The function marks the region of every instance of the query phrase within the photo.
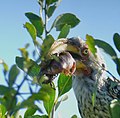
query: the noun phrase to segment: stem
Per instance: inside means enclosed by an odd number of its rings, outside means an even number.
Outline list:
[[[32,93],[27,92],[29,93],[25,92],[27,93],[18,93],[20,96],[20,94],[24,95],[28,95]]]
[[[23,96],[20,94],[19,96],[21,97],[23,101],[25,100]]]
[[[18,87],[17,91],[15,95],[17,95],[18,94],[20,89],[27,77],[27,75],[25,75],[24,78]]]
[[[54,104],[51,115],[51,118],[55,118],[55,104]]]
[[[55,118],[55,107],[58,101],[59,97],[58,95],[56,99],[57,100],[55,100],[53,108],[51,114],[51,118]]]
[[[5,80],[8,85],[9,83],[6,77],[5,76]]]
[[[43,8],[43,6],[41,6],[39,12],[39,13],[41,17],[42,18],[43,18],[42,14],[43,10],[42,12]]]
[[[114,80],[116,80],[116,78],[110,71],[106,70],[105,70],[109,75],[113,77]]]
[[[45,32],[45,38],[46,38],[48,33],[47,30],[47,9],[46,11],[47,7],[46,0],[45,1],[44,12],[45,24],[44,22]]]

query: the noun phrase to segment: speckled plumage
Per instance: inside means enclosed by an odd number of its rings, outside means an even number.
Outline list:
[[[73,75],[73,87],[76,98],[78,102],[78,106],[79,110],[80,113],[82,118],[111,118],[109,111],[109,107],[110,103],[114,98],[118,98],[120,96],[116,96],[120,93],[120,88],[120,83],[118,83],[119,85],[115,85],[118,87],[117,89],[117,93],[115,93],[115,96],[112,96],[110,93],[111,90],[109,89],[110,85],[111,84],[109,83],[114,81],[108,78],[108,80],[106,75],[105,77],[105,73],[106,73],[102,67],[104,64],[103,60],[100,58],[100,54],[98,54],[96,58],[90,53],[88,58],[84,63],[86,66],[91,68],[92,70],[91,74],[88,76],[84,75],[81,71],[76,74]],[[92,99],[93,93],[96,93],[96,99],[93,107],[92,100]],[[79,41],[80,40],[80,43],[83,43],[79,45],[82,47],[82,46],[84,47],[85,42],[83,41],[81,41],[81,39],[76,39],[79,44]]]
[[[109,109],[109,105],[113,98],[110,96],[108,90],[107,91],[106,81],[104,81],[105,78],[103,77],[101,73],[99,73],[99,76],[97,72],[98,71],[92,73],[94,77],[88,77],[76,75],[73,76],[73,87],[76,97],[76,98],[78,102],[78,106],[80,113],[82,117],[83,118],[110,118]],[[95,105],[93,107],[92,103],[92,99],[93,93],[94,93],[96,88],[96,84],[97,84],[97,88],[96,95]],[[98,82],[97,83],[97,78],[98,80]],[[96,77],[100,77],[98,78]]]

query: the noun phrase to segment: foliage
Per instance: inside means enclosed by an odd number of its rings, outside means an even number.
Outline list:
[[[120,101],[118,100],[113,100],[110,105],[110,111],[112,118],[119,118],[120,114],[119,110],[120,112]]]
[[[95,47],[95,42],[93,37],[87,34],[86,37],[86,42],[89,48],[93,54],[95,57],[95,55],[97,52],[97,51]]]
[[[66,95],[62,96],[71,89],[72,84],[72,80],[70,76],[66,76],[62,74],[58,77],[58,80],[57,85],[52,84],[54,85],[52,86],[57,86],[59,87],[54,89],[50,84],[46,84],[38,83],[37,76],[38,78],[41,66],[41,61],[45,60],[48,52],[51,46],[55,40],[51,33],[52,29],[56,27],[56,31],[60,31],[59,32],[58,38],[66,38],[69,33],[71,28],[73,28],[77,25],[78,25],[80,21],[74,14],[70,13],[65,13],[58,16],[55,19],[51,25],[50,29],[46,28],[48,27],[48,20],[50,21],[51,18],[54,12],[60,3],[62,1],[58,0],[38,0],[38,1],[40,8],[40,15],[35,14],[31,12],[29,12],[25,13],[25,15],[29,20],[31,22],[26,22],[24,25],[30,35],[35,46],[35,48],[40,49],[39,55],[36,55],[36,50],[33,51],[33,56],[34,60],[30,59],[28,50],[29,44],[26,44],[24,48],[19,48],[20,54],[21,52],[21,57],[17,56],[16,59],[16,65],[13,65],[9,70],[7,65],[1,59],[1,64],[3,65],[4,71],[5,80],[7,84],[6,86],[2,85],[0,85],[0,96],[1,94],[0,101],[1,104],[0,109],[0,117],[5,118],[3,117],[10,116],[12,118],[16,117],[19,110],[23,108],[27,108],[27,109],[24,115],[24,118],[51,118],[54,116],[55,112],[61,103],[67,99]],[[43,105],[46,111],[46,115],[35,115],[36,111],[38,111],[43,114],[40,105],[41,100],[42,102],[43,100]],[[23,92],[23,93],[20,92],[22,87],[24,86],[24,83],[27,83],[29,88],[29,92],[27,93]],[[18,78],[21,78],[20,69],[19,71],[18,67],[25,72],[23,76],[20,84],[17,84],[18,80]],[[18,102],[19,96],[20,97],[24,100]],[[24,96],[25,95],[29,95],[28,96],[27,100]],[[38,39],[41,40],[42,44],[38,42]],[[37,106],[36,104],[37,101]]]
[[[68,96],[64,94],[66,93],[71,89],[72,85],[72,80],[70,76],[65,76],[64,74],[60,74],[57,81],[57,85],[52,84],[52,86],[49,84],[44,84],[38,82],[37,78],[39,75],[40,70],[41,66],[41,61],[46,60],[46,56],[51,46],[55,40],[51,33],[54,27],[59,33],[58,38],[66,38],[68,35],[71,29],[78,25],[80,21],[74,14],[70,13],[65,13],[58,16],[55,19],[51,25],[49,29],[47,27],[50,20],[54,12],[59,5],[61,1],[62,0],[38,0],[38,3],[40,7],[40,15],[35,14],[31,12],[29,12],[25,13],[25,15],[29,20],[31,22],[26,22],[24,25],[30,35],[35,46],[35,49],[40,49],[39,55],[36,55],[37,50],[33,50],[33,58],[32,60],[29,56],[29,52],[27,50],[30,44],[26,44],[24,48],[19,48],[20,54],[21,52],[21,57],[17,56],[16,59],[16,64],[15,64],[9,69],[6,63],[2,60],[0,60],[0,64],[4,65],[3,66],[3,72],[6,84],[7,85],[0,85],[0,118],[10,117],[12,118],[16,118],[17,115],[19,110],[23,108],[27,108],[27,109],[24,115],[24,118],[53,118],[57,109],[63,101],[67,100]],[[115,62],[117,69],[118,74],[120,75],[120,59],[117,55],[116,51],[107,43],[97,39],[95,39],[91,36],[90,35],[86,35],[86,37],[87,41],[86,41],[94,55],[95,55],[96,51],[95,45],[102,48],[108,54],[109,54],[113,61]],[[115,45],[117,50],[120,51],[120,35],[116,33],[115,32],[113,39]],[[25,92],[21,93],[21,89],[24,85],[26,82],[27,86],[28,84],[29,92]],[[46,111],[46,114],[42,112],[41,105],[41,100],[43,103],[43,105]],[[115,112],[116,112],[115,108],[111,110],[112,116],[115,116]],[[37,111],[44,115],[35,115],[36,111]],[[20,69],[24,71],[24,73],[22,76]],[[78,116],[74,115],[70,118],[78,118],[76,117]],[[22,80],[19,84],[18,82],[18,78]],[[37,39],[41,40],[42,43],[39,43]],[[17,100],[21,97],[22,101]],[[27,95],[28,97],[24,97],[24,95]],[[45,80],[45,77],[42,78]],[[21,118],[21,116],[18,117]]]
[[[95,43],[98,47],[102,48],[105,52],[106,53],[110,56],[113,61],[115,62],[118,74],[120,75],[120,59],[117,55],[117,53],[113,48],[113,47],[106,42],[96,39],[95,38]],[[115,33],[113,37],[113,40],[117,50],[120,51],[120,49],[119,45],[116,44],[119,44],[120,40],[120,35],[117,33]]]
[[[44,107],[47,113],[46,117],[52,118],[54,114],[54,110],[56,106],[58,107],[61,102],[59,100],[60,97],[71,89],[72,82],[71,77],[68,77],[62,74],[59,76],[58,81],[58,93],[56,96],[56,90],[49,85],[43,85],[42,82],[40,84],[38,83],[36,78],[39,76],[40,68],[41,64],[40,63],[47,58],[46,56],[51,46],[55,40],[51,34],[50,34],[52,29],[55,28],[57,29],[55,30],[60,32],[58,36],[58,38],[66,38],[69,33],[70,29],[76,26],[80,21],[74,14],[70,13],[65,13],[58,16],[56,18],[51,25],[51,27],[49,30],[47,29],[48,19],[50,20],[51,17],[60,2],[60,0],[49,0],[51,1],[45,0],[39,0],[38,2],[40,6],[40,16],[37,15],[31,12],[25,13],[25,16],[29,19],[30,23],[28,22],[26,22],[24,26],[27,30],[31,37],[35,46],[36,47],[41,50],[38,56],[39,56],[38,60],[36,60],[36,62],[29,58],[24,56],[22,57],[16,57],[16,62],[17,66],[25,72],[30,76],[32,77],[34,82],[40,86],[41,84],[41,87],[39,91],[37,92],[43,97],[38,97],[37,93],[32,94],[31,98],[41,98],[38,100],[42,100],[43,102]],[[28,116],[29,111],[32,110],[31,108],[27,110],[25,114]],[[40,38],[42,42],[42,44],[40,44],[37,40],[37,38]],[[20,52],[22,53],[23,56],[24,54],[24,52]],[[39,65],[37,64],[39,59]],[[34,115],[35,114],[31,114],[29,115]],[[64,84],[63,82],[64,79]]]

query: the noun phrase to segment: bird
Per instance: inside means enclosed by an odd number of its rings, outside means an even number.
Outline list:
[[[78,109],[80,114],[82,118],[111,118],[111,116],[109,108],[111,101],[115,99],[120,99],[120,81],[117,79],[113,77],[109,77],[106,75],[107,69],[106,71],[106,66],[104,60],[100,54],[98,48],[96,48],[98,52],[94,55],[89,48],[89,47],[86,42],[82,38],[78,37],[73,37],[71,38],[64,38],[56,40],[51,47],[48,53],[48,58],[54,55],[59,59],[56,59],[52,58],[50,62],[50,63],[45,62],[47,66],[43,66],[44,69],[42,69],[44,74],[49,75],[50,77],[62,72],[66,74],[67,75],[71,75],[72,77],[72,85],[76,98],[78,105]]]

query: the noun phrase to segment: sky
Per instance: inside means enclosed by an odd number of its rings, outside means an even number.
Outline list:
[[[79,25],[71,30],[70,35],[69,33],[68,37],[78,37],[78,36],[84,39],[85,39],[86,34],[92,35],[94,38],[103,40],[107,42],[114,47],[113,42],[113,37],[114,33],[119,33],[120,35],[120,1],[118,0],[88,0],[62,0],[61,4],[60,5],[56,10],[50,23],[51,24],[55,18],[59,15],[63,13],[72,13],[76,15],[81,21]],[[11,0],[9,1],[1,0],[0,7],[0,58],[4,59],[5,62],[10,66],[15,63],[15,58],[17,55],[20,56],[20,54],[17,48],[24,47],[25,44],[29,42],[31,44],[30,49],[30,50],[34,49],[34,47],[31,38],[25,28],[23,28],[23,24],[29,20],[23,15],[27,12],[32,12],[38,14],[39,14],[39,6],[37,2],[37,0]],[[59,112],[58,114],[63,118],[69,118],[74,114],[80,115],[79,114],[77,109],[76,100],[73,92],[71,89],[70,93],[68,93],[69,97],[68,101],[64,102],[60,107]],[[116,72],[115,64],[105,55],[105,58],[107,58],[107,65],[109,70],[113,73],[114,73],[117,78],[119,77]],[[0,65],[0,81],[2,82],[3,78],[2,73],[2,68]],[[57,34],[55,30],[52,31],[54,37],[57,37],[58,33]],[[120,57],[119,53],[118,56]]]

